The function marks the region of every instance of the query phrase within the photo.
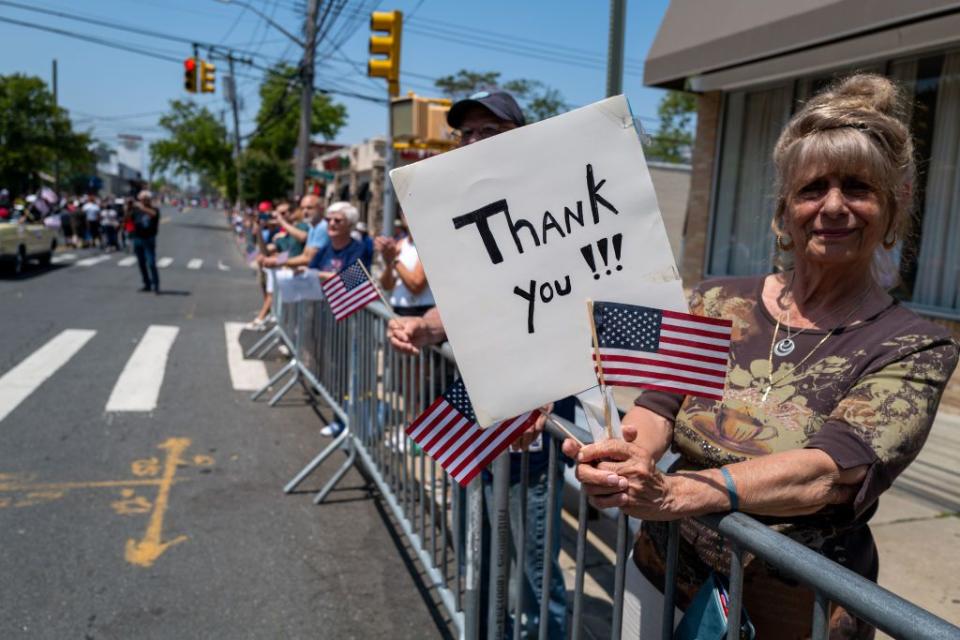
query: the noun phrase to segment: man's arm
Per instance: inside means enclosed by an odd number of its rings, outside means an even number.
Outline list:
[[[420,352],[420,347],[432,344],[439,344],[446,340],[446,335],[438,309],[434,307],[421,317],[403,317],[391,319],[388,325],[388,337],[392,346],[400,352],[416,355]]]
[[[298,242],[303,243],[307,242],[308,232],[297,227],[288,221],[282,216],[274,214],[274,216],[284,230],[291,236],[295,238]]]

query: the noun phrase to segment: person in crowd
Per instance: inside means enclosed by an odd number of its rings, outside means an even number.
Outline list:
[[[848,77],[811,99],[786,125],[772,154],[778,177],[773,226],[781,269],[771,275],[706,281],[694,290],[690,307],[695,314],[732,319],[735,325],[723,402],[650,391],[642,394],[624,420],[624,439],[580,447],[566,440],[563,451],[578,459],[577,474],[596,507],[616,507],[645,521],[634,547],[634,560],[644,577],[659,588],[663,585],[666,521],[682,519],[678,592],[683,607],[713,568],[726,573],[723,540],[691,519],[697,515],[734,510],[745,512],[868,579],[877,580],[879,559],[868,525],[879,497],[918,454],[931,428],[944,387],[957,363],[960,346],[946,330],[917,316],[881,288],[883,256],[909,233],[915,171],[912,139],[903,117],[904,105],[896,85],[881,76],[862,74]],[[800,638],[810,636],[813,593],[755,557],[746,564],[744,603],[759,637]],[[872,638],[874,629],[835,604],[830,615],[830,638]],[[670,446],[681,455],[668,473],[660,473],[653,464]]]
[[[72,246],[76,247],[80,247],[84,245],[86,234],[86,229],[85,216],[82,210],[80,199],[75,197],[67,204],[67,209],[72,217],[72,222],[71,226],[73,231],[73,237]]]
[[[352,230],[358,219],[359,214],[356,208],[348,203],[334,203],[329,209],[326,217],[329,242],[313,256],[309,264],[309,268],[317,270],[320,280],[326,280],[332,277],[344,269],[360,260],[369,271],[371,264],[371,257],[367,255],[366,249],[362,242],[354,239],[351,235]]]
[[[118,229],[118,237],[119,247],[129,254],[129,245],[132,239],[135,228],[132,218],[128,213],[130,209],[126,200],[118,197],[114,201],[115,208],[120,218]]]
[[[141,190],[138,194],[136,199],[131,202],[128,214],[133,223],[133,245],[143,283],[141,292],[155,291],[156,295],[160,293],[159,277],[156,262],[156,240],[158,233],[160,221],[160,211],[152,202],[152,193],[147,190]]]
[[[262,201],[258,206],[258,214],[254,221],[253,231],[257,254],[256,261],[263,299],[262,305],[254,319],[246,328],[259,331],[266,329],[266,325],[274,319],[271,312],[273,303],[273,297],[275,281],[273,270],[276,266],[276,247],[273,240],[279,229],[273,203],[269,201]],[[289,203],[281,202],[277,207],[280,211],[280,218],[284,215],[289,207]]]
[[[12,207],[11,204],[10,193],[8,189],[4,188],[0,190],[0,220],[5,222],[10,220]]]
[[[303,253],[311,226],[304,221],[304,213],[302,208],[298,207],[291,210],[288,204],[284,211],[277,210],[274,214],[279,230],[273,241],[277,252],[285,255],[286,260],[297,257]]]
[[[85,220],[85,229],[84,246],[101,247],[100,220],[101,208],[96,196],[92,194],[87,196],[87,201],[82,208]]]
[[[119,250],[118,238],[119,224],[119,216],[115,198],[108,196],[104,201],[104,205],[101,212],[100,223],[104,238],[103,247],[106,251]]]
[[[376,251],[383,257],[385,267],[380,277],[380,285],[389,295],[389,302],[398,316],[422,316],[435,305],[427,280],[426,275],[411,236],[407,232],[398,240],[381,236],[375,240]],[[406,221],[402,214],[397,226],[406,230]]]
[[[528,531],[546,530],[546,518],[553,518],[554,531],[551,582],[548,589],[548,638],[566,638],[566,592],[559,563],[559,536],[562,492],[557,490],[554,504],[547,504],[550,437],[542,432],[545,418],[541,417],[533,427],[518,440],[515,453],[539,442],[529,454],[527,509]],[[510,94],[498,91],[475,94],[452,105],[447,117],[448,124],[460,133],[460,146],[466,146],[524,125],[525,121],[522,110]],[[425,345],[443,342],[446,336],[438,310],[434,307],[422,316],[402,317],[389,321],[388,336],[392,346],[401,352],[415,354]],[[542,578],[544,558],[544,539],[528,535],[525,548],[526,569],[524,611],[514,617],[510,624],[523,620],[523,633],[531,638],[536,634],[540,621],[539,612],[542,599]],[[519,513],[521,474],[521,455],[511,455],[511,513]],[[553,405],[553,412],[573,421],[574,399],[566,398]],[[483,478],[487,504],[491,503],[492,476],[485,471]],[[556,465],[557,480],[562,482],[562,465]]]
[[[366,223],[362,221],[358,221],[355,226],[354,230],[351,235],[355,239],[363,243],[365,251],[365,255],[369,257],[372,262],[375,249],[374,240],[370,235]]]
[[[305,219],[308,223],[309,227],[306,237],[304,250],[298,256],[288,259],[285,265],[291,268],[304,267],[310,264],[317,252],[329,245],[328,225],[322,204],[318,196],[309,193],[301,198],[300,205]],[[327,209],[326,215],[350,206],[348,202],[335,202]],[[263,263],[267,266],[276,266],[276,260],[268,259]]]

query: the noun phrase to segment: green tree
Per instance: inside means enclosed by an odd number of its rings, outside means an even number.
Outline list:
[[[93,140],[89,132],[75,132],[67,112],[54,104],[53,97],[46,85],[40,78],[19,74],[0,76],[0,185],[9,189],[16,195],[35,190],[41,185],[40,173],[54,174],[56,161],[59,156],[61,174],[66,177],[80,173],[90,175],[95,168],[95,158],[91,148]]]
[[[648,158],[665,162],[682,163],[690,161],[690,152],[693,141],[693,124],[696,111],[696,94],[671,90],[664,95],[658,107],[659,126],[658,133],[651,135],[645,150]]]
[[[501,73],[496,71],[479,72],[462,69],[455,74],[441,77],[435,80],[435,86],[443,92],[445,96],[455,101],[463,99],[476,92],[502,90],[511,93],[520,105],[528,122],[534,122],[557,115],[569,109],[559,90],[550,87],[537,80],[519,79],[500,82]]]
[[[155,175],[169,172],[175,175],[195,174],[202,180],[227,192],[231,191],[233,172],[232,149],[225,126],[205,107],[201,107],[192,102],[171,100],[170,111],[160,118],[159,125],[167,131],[167,137],[150,144],[151,172]]]
[[[256,128],[248,147],[270,154],[277,159],[288,160],[293,157],[297,142],[300,118],[300,86],[295,67],[281,63],[274,66],[267,75],[259,90],[261,103],[256,119]],[[319,135],[328,140],[336,136],[348,120],[345,106],[333,102],[327,94],[315,93],[313,97],[312,108],[311,135]]]
[[[260,149],[248,148],[243,153],[241,163],[243,175],[243,188],[242,199],[247,202],[255,202],[260,200],[281,198],[287,195],[292,188],[293,182],[293,168],[290,161],[280,159],[266,151]]]

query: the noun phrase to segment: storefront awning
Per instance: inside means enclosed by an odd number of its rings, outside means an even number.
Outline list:
[[[668,88],[683,88],[688,79],[729,71],[745,66],[774,61],[782,74],[795,65],[797,74],[811,65],[811,55],[821,51],[836,64],[835,52],[828,52],[830,46],[921,23],[926,23],[960,13],[960,0],[671,0],[645,63],[644,81],[646,85]],[[875,51],[877,58],[891,52]],[[890,38],[879,40],[889,46]]]

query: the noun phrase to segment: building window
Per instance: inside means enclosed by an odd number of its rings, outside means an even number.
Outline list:
[[[763,90],[734,92],[727,94],[717,188],[716,203],[708,273],[712,275],[748,275],[768,272],[771,268],[774,240],[770,225],[774,204],[775,172],[772,160],[772,150],[791,113],[792,84]]]

